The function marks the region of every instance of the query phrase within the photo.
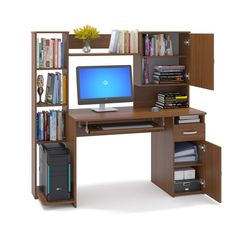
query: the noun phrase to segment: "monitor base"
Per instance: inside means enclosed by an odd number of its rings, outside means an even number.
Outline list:
[[[111,112],[118,111],[118,109],[117,108],[109,107],[105,107],[105,104],[99,104],[99,108],[93,108],[92,110],[96,112]]]

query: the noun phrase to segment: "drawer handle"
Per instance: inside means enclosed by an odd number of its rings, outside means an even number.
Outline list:
[[[199,133],[196,131],[185,131],[184,130],[183,135],[193,135]]]

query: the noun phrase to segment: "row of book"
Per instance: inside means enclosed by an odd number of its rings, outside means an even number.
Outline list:
[[[52,110],[50,111],[42,111],[37,113],[36,122],[36,135],[38,141],[56,141],[63,140],[65,135],[64,133],[65,113],[62,111],[56,110]]]
[[[178,92],[166,92],[162,93],[158,93],[157,98],[157,100],[155,104],[156,107],[161,108],[167,109],[170,108],[184,108],[188,107],[188,96],[185,94]]]
[[[146,34],[144,40],[144,55],[147,56],[160,56],[169,55],[173,55],[173,50],[172,41],[170,35],[171,34],[162,34],[152,35]]]
[[[66,102],[66,96],[67,84],[67,80],[66,75],[63,75],[59,72],[55,72],[57,73],[48,73],[47,78],[46,90],[45,97],[45,103],[52,104],[65,104]]]
[[[175,143],[175,149],[174,160],[176,163],[187,162],[193,162],[198,161],[198,156],[197,147],[194,143],[188,142],[179,142]]]
[[[110,42],[109,47],[109,52],[112,53],[116,54],[121,54],[138,53],[138,30],[129,31],[127,30],[112,30]]]
[[[180,124],[195,123],[200,123],[200,119],[199,115],[189,115],[187,116],[179,116],[176,120],[176,122]]]
[[[45,38],[38,38],[37,41],[37,68],[63,68],[64,66],[64,44],[60,38],[53,38],[49,39]]]
[[[152,79],[153,79],[153,83],[157,83],[166,84],[172,83],[176,84],[177,83],[181,83],[185,82],[185,66],[183,65],[174,65],[158,66],[159,65],[155,66],[154,65]]]

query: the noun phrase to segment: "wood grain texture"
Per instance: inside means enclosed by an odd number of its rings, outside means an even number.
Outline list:
[[[169,109],[162,109],[158,112],[152,112],[150,108],[144,108],[122,107],[118,107],[118,111],[116,112],[111,112],[99,113],[95,112],[90,109],[70,109],[69,112],[69,117],[70,117],[77,122],[93,122],[100,121],[98,122],[113,121],[126,120],[126,121],[138,119],[149,119],[154,118],[171,117],[187,115],[205,115],[206,113],[202,111],[192,108]]]
[[[155,132],[151,134],[151,181],[156,185],[165,191],[172,196],[174,196],[174,145],[172,128],[173,124],[173,118],[168,118],[166,119],[165,120],[165,130],[162,132]]]
[[[72,167],[72,177],[71,182],[72,180],[72,186],[71,191],[72,189],[72,195],[73,203],[74,207],[77,207],[77,158],[76,141],[76,137],[77,125],[76,121],[67,114],[66,121],[66,130],[67,144],[70,150],[71,155]]]
[[[191,67],[190,74],[190,85],[213,90],[214,88],[214,35],[212,34],[191,34],[190,36],[191,44],[190,63]]]
[[[204,140],[205,138],[205,124],[203,123],[197,123],[195,124],[188,124],[174,125],[174,140],[177,141],[189,141],[200,140]],[[190,133],[192,132],[197,132],[195,133]]]
[[[31,90],[32,96],[31,105],[32,113],[31,136],[32,137],[31,142],[31,152],[32,150],[31,159],[32,170],[31,183],[32,193],[34,197],[34,198],[38,198],[37,193],[37,157],[36,130],[36,105],[37,101],[36,86],[36,80],[37,74],[36,69],[37,63],[36,54],[36,50],[37,34],[33,32],[32,33],[32,81],[32,92]]]
[[[206,145],[206,152],[201,152],[202,156],[203,168],[203,178],[205,181],[205,185],[203,189],[205,194],[209,195],[211,197],[216,200],[216,201],[221,202],[221,147],[218,146],[213,144],[206,141],[201,142]]]

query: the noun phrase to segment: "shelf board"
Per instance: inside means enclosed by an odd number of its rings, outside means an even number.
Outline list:
[[[67,106],[67,104],[52,104],[40,103],[36,103],[36,107],[48,107],[61,106]]]
[[[182,192],[174,193],[175,196],[182,196],[186,195],[199,194],[203,194],[203,191],[201,190],[197,190],[199,191],[194,191]]]
[[[202,166],[203,164],[199,162],[186,162],[182,163],[176,163],[174,164],[174,168],[180,168],[191,167],[198,166]]]
[[[137,53],[121,54],[114,54],[107,52],[103,52],[105,53],[69,53],[69,56],[127,56],[140,55]]]
[[[41,141],[37,141],[36,139],[36,144],[40,144],[49,143],[55,143],[62,142],[66,142],[66,139],[62,139],[64,140],[59,140],[53,141],[49,140],[47,141],[45,140]]]
[[[39,199],[42,204],[42,205],[49,206],[60,205],[73,204],[75,201],[73,199],[65,200],[52,201],[48,201],[44,195],[41,191],[39,185],[37,188],[37,195]]]
[[[42,70],[64,70],[68,68],[57,67],[53,67],[51,68],[37,68],[35,69],[39,71]]]
[[[176,86],[181,86],[179,87],[184,86],[188,86],[188,83],[162,83],[164,84],[160,83],[158,84],[156,83],[151,83],[147,84],[137,85],[139,87],[161,87]]]
[[[161,55],[155,56],[157,55],[149,56],[143,55],[143,57],[154,58],[186,58],[186,56],[184,55],[180,55],[177,54],[173,55],[167,55],[159,56]]]

